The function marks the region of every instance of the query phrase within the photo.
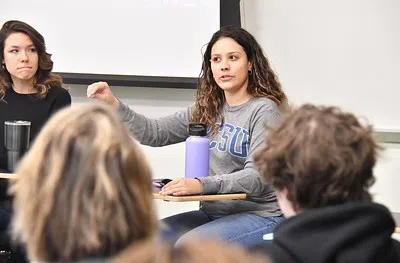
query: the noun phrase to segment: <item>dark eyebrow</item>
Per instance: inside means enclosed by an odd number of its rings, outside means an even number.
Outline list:
[[[235,53],[240,55],[243,54],[239,51],[234,51],[226,53],[229,55],[235,54]],[[211,54],[211,56],[217,56],[221,54],[219,54]]]
[[[35,45],[33,44],[29,45],[28,44],[27,48],[35,47]],[[10,46],[10,48],[20,48],[20,46],[18,46],[12,45],[14,46]]]

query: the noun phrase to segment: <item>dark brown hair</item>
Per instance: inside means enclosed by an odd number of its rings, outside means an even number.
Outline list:
[[[255,157],[256,164],[260,169],[265,182],[271,184],[279,190],[288,189],[288,199],[295,205],[302,209],[322,207],[351,201],[372,200],[368,190],[374,182],[373,170],[379,148],[372,135],[371,127],[363,124],[351,113],[344,112],[335,107],[319,107],[307,104],[293,111],[286,116],[278,129],[268,134],[266,147],[258,152]]]
[[[53,62],[51,59],[51,54],[47,53],[44,38],[40,33],[31,26],[21,21],[11,20],[4,23],[0,31],[0,61],[3,61],[4,55],[5,42],[9,35],[13,33],[24,33],[31,39],[38,53],[39,60],[38,63],[38,69],[35,75],[34,87],[38,93],[39,98],[43,98],[46,96],[49,87],[55,86],[62,87],[62,81],[60,77],[51,73],[53,66]],[[0,67],[0,99],[4,97],[7,89],[11,86],[12,82],[10,74],[5,67]]]
[[[203,56],[203,61],[196,98],[195,107],[192,116],[192,122],[197,123],[203,123],[212,128],[218,128],[214,126],[219,119],[222,124],[224,119],[222,115],[221,109],[225,101],[223,90],[218,86],[213,77],[211,66],[211,50],[215,43],[222,38],[230,38],[243,47],[249,61],[252,65],[252,70],[249,76],[249,83],[247,89],[250,95],[254,97],[266,97],[272,100],[279,105],[284,105],[288,102],[286,96],[282,89],[277,76],[273,71],[262,49],[254,37],[248,32],[241,28],[233,26],[227,26],[214,33],[209,43]]]

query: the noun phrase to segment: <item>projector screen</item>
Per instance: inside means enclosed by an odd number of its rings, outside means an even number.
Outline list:
[[[53,71],[66,73],[138,76],[181,77],[198,78],[201,69],[202,52],[213,33],[220,29],[220,1],[214,0],[115,0],[111,1],[95,0],[73,0],[63,1],[39,0],[32,1],[28,0],[1,0],[0,17],[1,26],[7,20],[15,19],[24,21],[36,28],[45,38],[48,52],[53,54],[54,67]]]

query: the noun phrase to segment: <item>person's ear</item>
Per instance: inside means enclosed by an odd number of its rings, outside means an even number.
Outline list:
[[[300,211],[299,207],[291,202],[288,198],[289,192],[287,188],[282,188],[284,189],[277,190],[276,195],[277,195],[278,203],[285,217],[291,217],[297,215]]]
[[[248,75],[252,75],[253,71],[251,63],[249,61],[248,66]]]

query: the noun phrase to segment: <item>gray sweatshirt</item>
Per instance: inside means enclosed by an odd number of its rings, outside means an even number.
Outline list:
[[[280,117],[280,110],[276,103],[266,98],[253,98],[240,106],[229,106],[225,104],[223,108],[224,124],[215,136],[210,137],[210,167],[209,176],[199,178],[203,185],[203,194],[242,193],[246,193],[248,198],[241,200],[206,201],[200,203],[200,209],[211,215],[226,215],[245,212],[265,216],[277,216],[281,215],[274,191],[272,187],[261,182],[260,174],[254,166],[253,157],[254,153],[264,144],[264,140],[267,134],[266,127],[275,127],[279,125]],[[192,107],[169,116],[156,119],[150,119],[135,112],[124,104],[120,102],[119,112],[122,119],[133,135],[141,144],[158,147],[185,141],[188,136],[188,125],[191,119]]]

